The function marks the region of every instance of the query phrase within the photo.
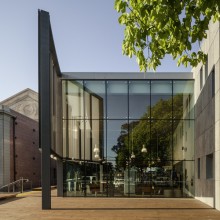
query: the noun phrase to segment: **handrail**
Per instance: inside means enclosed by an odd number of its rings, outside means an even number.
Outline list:
[[[10,183],[1,187],[0,186],[0,190],[5,189],[3,188],[8,188],[8,192],[10,192],[10,187],[13,186],[13,192],[15,192],[15,185],[18,184],[20,185],[20,192],[23,193],[24,185],[25,182],[30,182],[29,179],[24,179],[22,176],[20,179]]]

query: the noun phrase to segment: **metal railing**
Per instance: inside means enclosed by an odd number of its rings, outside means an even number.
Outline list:
[[[30,179],[24,179],[22,176],[20,179],[8,184],[1,187],[0,188],[0,192],[9,192],[7,193],[14,192],[19,192],[23,193],[25,187],[24,186],[25,183],[29,183],[30,185],[30,191],[32,188],[32,182],[28,180]]]

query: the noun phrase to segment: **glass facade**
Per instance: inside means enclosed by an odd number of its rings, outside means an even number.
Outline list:
[[[97,196],[120,197],[190,197],[194,195],[194,135],[193,80],[77,80],[63,80],[62,85],[63,95],[63,141],[64,173],[63,177],[64,191],[64,196]]]

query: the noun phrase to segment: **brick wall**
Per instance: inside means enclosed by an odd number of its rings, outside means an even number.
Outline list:
[[[15,123],[15,132],[14,136],[15,144],[14,156],[13,153],[10,155],[13,155],[15,160],[15,177],[17,181],[21,177],[29,179],[32,183],[32,187],[36,187],[41,185],[41,154],[39,150],[38,123],[38,122],[14,111],[10,111],[16,116]],[[13,166],[11,166],[11,171],[13,174]]]

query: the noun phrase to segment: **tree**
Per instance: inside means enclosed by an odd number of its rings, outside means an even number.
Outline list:
[[[207,37],[207,32],[209,23],[211,20],[215,21],[220,20],[220,0],[115,0],[115,9],[120,13],[119,22],[121,25],[125,25],[124,38],[122,48],[123,53],[129,57],[136,56],[137,62],[141,71],[145,71],[148,69],[154,69],[161,64],[160,60],[163,59],[166,54],[170,54],[174,59],[178,59],[177,65],[181,64],[195,66],[202,61],[204,64],[208,56],[200,50],[202,49],[194,50],[196,43],[200,46],[200,42]]]
[[[149,165],[150,160],[156,162],[159,156],[160,161],[159,164],[162,165],[166,165],[167,161],[172,160],[172,143],[173,133],[178,125],[178,123],[174,123],[169,119],[172,118],[172,106],[176,107],[175,108],[175,117],[179,122],[183,117],[183,94],[176,94],[172,99],[172,97],[165,100],[161,99],[156,102],[151,108],[152,109],[148,108],[141,118],[141,120],[135,121],[130,122],[132,123],[122,125],[122,130],[126,130],[126,132],[118,137],[117,141],[117,145],[113,146],[112,149],[117,155],[116,158],[116,169],[119,170],[122,168],[125,169],[128,163],[131,162],[131,165],[141,169]],[[147,149],[148,153],[147,154],[140,152],[144,143]],[[133,160],[130,160],[131,154],[133,150],[135,157]]]

